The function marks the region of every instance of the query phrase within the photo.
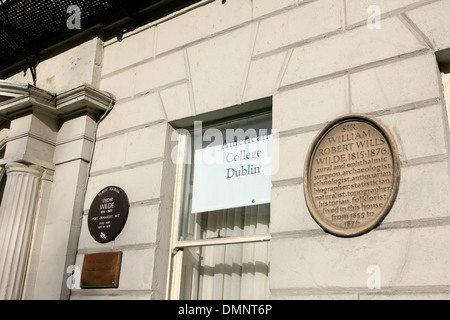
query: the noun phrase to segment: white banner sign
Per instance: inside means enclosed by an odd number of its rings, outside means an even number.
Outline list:
[[[271,183],[271,167],[272,135],[263,135],[258,137],[253,137],[234,142],[221,145],[209,146],[195,150],[195,161],[193,183],[192,213],[211,211],[266,203],[270,203]]]

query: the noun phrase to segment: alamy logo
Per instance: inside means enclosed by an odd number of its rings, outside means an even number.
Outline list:
[[[66,273],[70,274],[66,281],[67,288],[71,290],[74,289],[80,289],[81,270],[79,266],[73,265],[67,266]]]
[[[368,29],[372,30],[375,29],[381,29],[381,8],[376,5],[372,5],[367,8],[366,12],[370,15],[366,22]]]
[[[66,24],[67,28],[71,30],[76,29],[81,29],[81,9],[76,5],[70,5],[67,9],[67,14],[71,14],[67,20]]]
[[[277,129],[268,130],[270,129],[241,128],[227,129],[224,132],[216,128],[210,128],[203,130],[201,121],[195,121],[193,136],[186,129],[178,129],[173,132],[171,138],[172,141],[178,141],[178,135],[185,135],[187,138],[187,149],[191,150],[192,146],[195,151],[195,164],[215,165],[240,164],[244,165],[239,173],[232,169],[227,169],[227,178],[256,173],[264,175],[272,175],[278,172],[279,164],[279,148],[278,141],[279,133]],[[174,164],[178,164],[183,161],[186,164],[191,164],[192,159],[188,157],[184,159],[178,158],[178,144],[172,148],[171,158]],[[259,171],[251,164],[256,163],[266,166],[268,170]],[[242,174],[245,170],[246,174]]]
[[[369,265],[366,270],[366,273],[371,275],[367,278],[366,286],[367,284],[367,288],[371,290],[376,289],[380,289],[381,287],[381,270],[379,266],[377,265]]]

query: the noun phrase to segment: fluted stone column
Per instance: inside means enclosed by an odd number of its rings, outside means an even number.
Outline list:
[[[34,217],[39,196],[39,192],[41,177],[44,170],[42,167],[14,162],[6,165],[7,181],[0,209],[0,299],[20,299],[22,293],[30,245],[32,237],[32,233]]]

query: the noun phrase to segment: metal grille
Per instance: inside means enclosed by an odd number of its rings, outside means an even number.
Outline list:
[[[73,4],[79,6],[81,13],[81,21],[90,22],[92,17],[97,17],[109,11],[118,9],[118,1],[109,1],[91,0],[87,1],[57,0],[4,0],[0,7],[0,65],[17,56],[31,56],[36,53],[41,44],[49,38],[61,32],[69,34],[70,30],[67,27],[67,21],[70,16],[67,12],[67,8]],[[76,34],[77,30],[72,30],[71,34]]]
[[[185,0],[58,0],[0,0],[0,71],[13,63],[27,58],[31,59],[42,49],[74,35],[96,25],[107,26],[126,17],[136,22],[136,15],[146,9],[145,11],[160,11],[164,14],[170,13],[171,8],[175,10],[198,1]],[[77,5],[81,12],[81,29],[68,29],[67,20],[74,13],[66,11],[70,5]]]

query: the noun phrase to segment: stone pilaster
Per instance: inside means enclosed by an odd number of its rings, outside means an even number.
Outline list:
[[[41,177],[44,170],[42,167],[14,162],[5,166],[6,169],[7,179],[5,190],[0,210],[0,299],[5,299],[12,300],[21,298],[23,287],[32,234],[33,224],[36,207],[38,200]]]
[[[84,195],[96,130],[97,123],[113,107],[115,100],[113,96],[87,85],[82,85],[61,93],[54,94],[30,85],[20,85],[0,80],[0,165],[7,167],[7,183],[0,210],[0,299],[68,299],[70,292],[66,285],[67,267],[75,263],[79,235],[81,227],[81,216],[83,212]],[[40,181],[43,170],[54,173],[53,179],[44,175]]]

